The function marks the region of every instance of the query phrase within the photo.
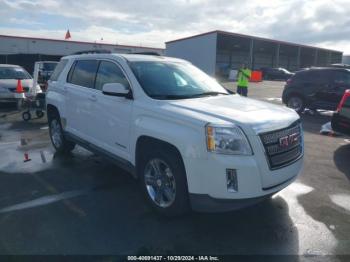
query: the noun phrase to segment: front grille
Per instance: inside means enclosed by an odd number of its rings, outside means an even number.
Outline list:
[[[260,134],[260,138],[265,149],[266,155],[270,168],[271,169],[277,169],[288,165],[292,163],[301,157],[303,150],[302,131],[300,121],[298,121],[293,124],[287,128],[266,133]]]

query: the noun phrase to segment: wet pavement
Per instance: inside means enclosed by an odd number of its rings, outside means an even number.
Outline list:
[[[217,214],[193,213],[181,218],[171,219],[157,216],[145,203],[138,188],[137,182],[128,174],[104,159],[78,147],[68,157],[55,154],[49,139],[46,118],[38,119],[25,123],[11,105],[0,105],[0,254],[261,254],[350,255],[350,142],[347,137],[333,137],[319,135],[320,126],[331,119],[328,114],[302,115],[305,132],[305,169],[296,182],[267,201],[255,206],[233,212]],[[280,82],[269,82],[253,85],[250,90],[250,96],[274,103],[279,103],[282,86]],[[340,257],[335,260],[347,261]],[[24,161],[27,153],[29,161]]]

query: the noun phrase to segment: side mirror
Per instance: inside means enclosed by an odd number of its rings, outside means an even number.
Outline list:
[[[131,93],[130,89],[124,86],[123,84],[119,83],[107,83],[103,85],[102,89],[102,93],[106,95],[122,97],[129,97]]]

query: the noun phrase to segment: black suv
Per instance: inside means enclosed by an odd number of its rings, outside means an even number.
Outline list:
[[[264,80],[287,80],[293,76],[294,74],[283,68],[263,68],[259,69],[261,70],[263,77]]]
[[[337,68],[312,68],[307,70],[296,72],[294,76],[287,81],[282,96],[282,100],[284,104],[300,113],[306,108],[313,109],[336,110],[337,106],[341,100],[345,90],[350,89],[350,70]]]

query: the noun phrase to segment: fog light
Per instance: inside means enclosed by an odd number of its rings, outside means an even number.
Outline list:
[[[228,192],[238,192],[238,185],[237,178],[237,174],[235,169],[226,169],[226,170],[227,188]]]

